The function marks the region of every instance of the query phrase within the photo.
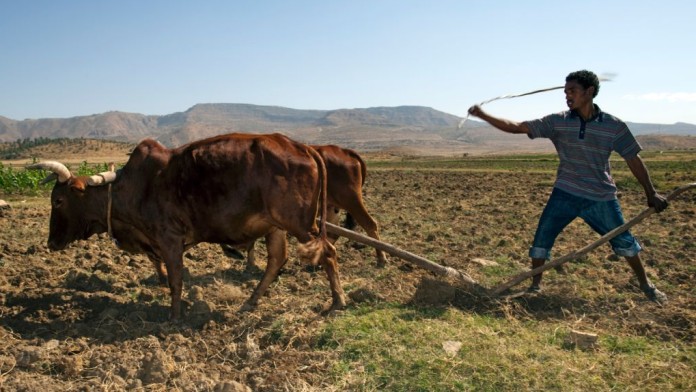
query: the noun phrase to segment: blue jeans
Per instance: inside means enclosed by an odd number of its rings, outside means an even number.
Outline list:
[[[529,251],[529,257],[540,259],[550,259],[552,248],[557,237],[567,225],[577,217],[581,217],[597,234],[603,235],[619,226],[625,223],[618,200],[602,201],[595,201],[573,195],[555,187],[540,218],[532,246]],[[615,254],[629,257],[637,255],[642,248],[628,230],[609,241]]]

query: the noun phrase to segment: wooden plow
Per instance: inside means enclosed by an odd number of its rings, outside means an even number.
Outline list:
[[[434,273],[439,276],[455,279],[464,284],[478,290],[486,290],[465,272],[457,270],[451,267],[443,266],[437,263],[407,251],[398,248],[394,246],[359,233],[355,232],[327,222],[326,225],[329,233],[345,237],[352,240],[372,247],[383,251],[391,255],[410,262],[418,266]]]
[[[485,288],[464,272],[451,267],[443,266],[437,263],[389,244],[327,222],[327,231],[332,234],[345,237],[352,240],[383,251],[395,257],[405,260],[434,273],[439,276],[454,279],[472,289],[474,293],[492,297],[497,297],[506,290],[537,274],[583,256],[593,250],[633,227],[655,212],[654,207],[649,207],[629,221],[607,233],[594,242],[578,250],[556,259],[534,269],[517,274],[504,283],[490,289]],[[666,196],[667,201],[671,201],[686,191],[696,188],[696,183],[689,183],[676,189]]]

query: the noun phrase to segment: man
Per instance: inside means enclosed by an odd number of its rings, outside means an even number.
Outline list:
[[[469,114],[480,118],[502,131],[514,134],[525,134],[532,139],[541,137],[548,138],[553,142],[560,159],[557,176],[552,193],[541,216],[529,254],[532,260],[532,269],[544,264],[546,259],[550,259],[551,249],[557,237],[566,226],[577,217],[581,217],[596,232],[602,235],[625,223],[616,195],[616,186],[610,174],[609,158],[612,151],[619,153],[643,188],[647,199],[647,204],[660,213],[668,206],[667,200],[656,192],[647,169],[639,154],[641,148],[624,122],[600,109],[593,101],[599,90],[599,78],[592,72],[584,70],[570,73],[566,78],[564,89],[568,111],[549,115],[539,119],[520,123],[492,116],[482,110],[478,104],[469,108]],[[627,231],[610,241],[613,251],[620,256],[624,256],[638,278],[640,286],[647,298],[658,303],[666,302],[667,296],[656,289],[647,277],[639,255],[641,247],[631,233]],[[533,277],[529,292],[539,292],[542,273]]]

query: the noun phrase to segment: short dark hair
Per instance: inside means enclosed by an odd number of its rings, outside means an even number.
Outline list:
[[[595,87],[593,98],[597,96],[600,87],[600,83],[599,79],[596,74],[590,71],[586,70],[581,70],[579,71],[571,72],[565,79],[566,82],[575,81],[581,85],[586,89],[590,87]]]

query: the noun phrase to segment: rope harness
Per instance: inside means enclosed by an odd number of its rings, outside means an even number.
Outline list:
[[[116,240],[113,236],[112,223],[112,185],[110,182],[108,185],[108,190],[107,213],[107,231],[110,238],[116,242]]]

